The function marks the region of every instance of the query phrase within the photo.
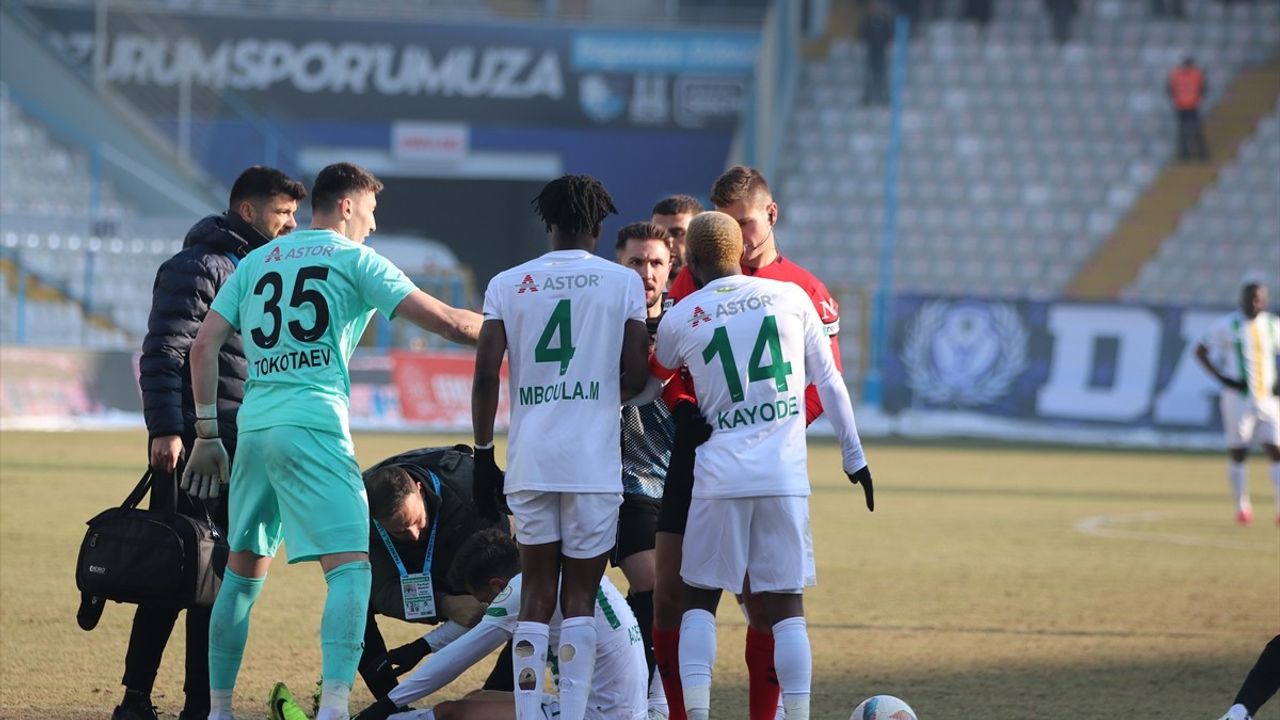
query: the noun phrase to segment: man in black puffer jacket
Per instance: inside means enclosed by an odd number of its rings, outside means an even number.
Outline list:
[[[215,295],[248,252],[296,228],[294,213],[306,193],[304,186],[278,170],[258,165],[246,169],[232,186],[228,211],[201,219],[187,233],[183,249],[159,267],[153,289],[153,299],[140,362],[140,382],[149,441],[149,462],[158,479],[151,492],[150,507],[166,508],[176,501],[178,512],[199,516],[207,511],[225,532],[228,513],[224,499],[196,500],[176,490],[176,481],[194,439],[195,417],[188,352]],[[112,720],[156,720],[157,714],[149,699],[163,653],[178,614],[178,609],[141,606],[136,611],[125,663],[125,699],[114,711]],[[205,719],[209,712],[208,635],[210,608],[194,608],[187,610],[186,639],[185,706],[178,720]],[[237,413],[243,399],[248,367],[238,334],[220,349],[217,411],[221,436],[229,455],[234,457]]]

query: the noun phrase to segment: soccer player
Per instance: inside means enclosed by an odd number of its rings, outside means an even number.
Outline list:
[[[667,197],[659,201],[652,210],[651,222],[665,228],[671,236],[673,257],[669,279],[674,279],[684,265],[685,237],[689,221],[697,214],[705,209],[695,197],[681,194]]]
[[[1220,720],[1251,720],[1252,716],[1280,689],[1280,635],[1276,635],[1265,647],[1240,688],[1232,706]]]
[[[178,512],[198,517],[207,509],[217,526],[225,533],[227,512],[226,503],[215,499],[199,504],[183,492],[174,497],[173,473],[181,471],[195,435],[188,365],[188,351],[216,293],[248,252],[294,229],[298,201],[306,196],[305,186],[278,170],[256,165],[243,170],[232,186],[227,211],[202,218],[187,233],[183,249],[160,266],[154,283],[151,309],[139,364],[144,413],[149,437],[151,469],[163,480],[152,484],[150,502],[152,509],[167,508],[176,501]],[[180,610],[173,607],[139,606],[135,613],[125,660],[124,697],[112,714],[112,720],[158,720],[150,697],[161,659]],[[179,720],[208,717],[208,608],[191,607],[186,610],[185,702]],[[236,415],[243,397],[247,371],[240,337],[235,336],[221,349],[220,366],[219,419],[230,462],[235,457]],[[100,613],[103,602],[99,598],[95,608]]]
[[[1270,476],[1276,492],[1276,522],[1280,524],[1280,384],[1276,354],[1280,349],[1280,319],[1267,311],[1267,289],[1257,282],[1246,282],[1241,289],[1239,309],[1217,320],[1196,348],[1195,355],[1206,370],[1221,383],[1220,408],[1229,460],[1228,477],[1235,503],[1237,522],[1246,526],[1252,521],[1253,511],[1248,495],[1244,463],[1250,444],[1260,442],[1270,459]]]
[[[565,720],[582,720],[587,710],[597,634],[592,619],[597,591],[616,534],[622,486],[619,409],[622,401],[637,395],[648,383],[644,288],[637,273],[592,254],[605,216],[615,211],[611,197],[597,179],[582,175],[565,175],[547,184],[533,202],[550,235],[553,251],[494,276],[486,290],[473,387],[473,421],[476,452],[475,487],[477,508],[495,513],[504,496],[516,519],[524,578],[520,623],[514,633],[513,668],[517,719],[541,719],[542,667],[558,593],[564,620],[559,639],[561,713]],[[498,403],[500,366],[508,353],[510,362],[511,422],[507,453],[509,478],[504,478],[494,459],[493,429]]]
[[[839,323],[838,304],[821,281],[779,254],[773,230],[780,212],[763,175],[753,168],[735,165],[714,181],[710,196],[715,209],[738,220],[745,245],[740,267],[745,275],[786,281],[800,286],[810,298],[828,336],[837,368],[841,367],[838,339]],[[688,511],[691,461],[685,459],[708,430],[693,408],[674,404],[677,427],[677,439],[660,519],[657,549],[659,574],[655,595],[655,656],[663,678],[668,699],[674,704],[679,694],[679,676],[675,669],[679,630],[666,624],[683,613],[683,598],[676,578],[668,572],[680,566],[679,549]],[[773,640],[757,599],[749,593],[738,599],[748,619],[745,655],[749,678],[750,720],[773,720],[778,707],[779,688],[772,662],[774,654]],[[678,302],[698,288],[697,280],[686,267],[673,281],[667,304]],[[809,387],[805,394],[805,418],[809,424],[822,414],[822,402],[815,388]]]
[[[348,428],[349,375],[347,362],[375,310],[389,317],[401,317],[459,343],[474,343],[481,320],[476,313],[451,307],[417,289],[398,268],[363,244],[375,226],[376,195],[384,186],[372,174],[352,164],[340,163],[322,169],[311,192],[313,221],[309,230],[295,232],[249,253],[219,292],[194,342],[191,355],[196,437],[181,485],[198,495],[217,495],[227,479],[227,455],[220,441],[215,409],[218,350],[236,330],[243,332],[249,375],[244,402],[239,413],[239,457],[230,479],[228,539],[231,553],[210,621],[210,720],[231,720],[233,690],[248,633],[250,613],[282,538],[288,542],[290,562],[319,561],[329,588],[320,627],[323,667],[319,720],[346,720],[349,693],[360,655],[370,588],[369,511]],[[281,683],[271,699],[271,718],[303,718]]]
[[[739,219],[717,211],[696,216],[689,226],[686,261],[703,287],[668,310],[660,325],[655,348],[656,362],[668,368],[687,367],[713,431],[696,456],[692,499],[680,573],[687,587],[688,607],[680,628],[679,663],[687,716],[692,720],[706,720],[710,714],[711,671],[716,655],[715,612],[723,588],[741,594],[748,575],[775,638],[774,662],[788,720],[808,719],[812,660],[803,612],[802,591],[816,580],[808,518],[808,481],[802,396],[811,382],[824,402],[841,446],[844,470],[852,483],[863,485],[868,509],[874,509],[871,478],[855,425],[850,401],[821,322],[806,293],[792,284],[742,274],[743,240]]]
[[[612,560],[621,569],[628,582],[627,600],[636,616],[643,639],[650,677],[650,708],[658,715],[667,716],[668,708],[660,680],[655,677],[652,641],[656,565],[655,538],[666,476],[671,458],[674,424],[665,400],[659,397],[647,403],[622,407],[622,442],[623,500],[620,510],[616,544]],[[618,231],[615,249],[617,262],[636,271],[644,283],[648,330],[651,344],[663,311],[663,299],[673,261],[672,237],[664,227],[653,221],[629,224]]]
[[[397,704],[402,706],[434,693],[512,638],[518,627],[521,610],[522,581],[519,550],[513,540],[500,530],[481,530],[462,546],[451,572],[457,584],[467,588],[479,602],[490,604],[478,626],[442,648],[391,691],[388,699],[366,709],[355,720],[482,720],[512,720],[515,716],[510,692],[482,691],[459,701],[443,703],[430,710],[391,715]],[[597,589],[590,618],[598,638],[594,651],[595,672],[589,692],[586,715],[589,720],[644,720],[646,713],[644,657],[639,629],[623,598],[607,577],[602,578]],[[540,718],[564,717],[559,702],[551,695],[539,696]],[[551,636],[561,635],[564,621],[557,611],[549,624]],[[538,673],[544,672],[546,657],[539,660]],[[565,659],[558,658],[562,683]],[[553,656],[553,672],[557,666]]]

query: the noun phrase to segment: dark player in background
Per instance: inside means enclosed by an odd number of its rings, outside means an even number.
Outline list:
[[[682,540],[690,501],[693,450],[710,432],[694,405],[673,403],[676,426],[676,443],[664,497],[657,542],[658,575],[655,595],[654,650],[657,664],[672,712],[671,720],[683,720],[683,704],[678,665],[679,621],[684,609],[679,572]],[[784,258],[777,249],[774,231],[780,211],[761,172],[753,168],[735,165],[714,182],[710,196],[716,210],[736,219],[742,231],[744,250],[741,264],[744,275],[791,282],[806,290],[830,338],[837,367],[841,366],[838,342],[839,306],[822,282],[806,270]],[[751,720],[772,720],[776,715],[781,693],[773,666],[774,642],[760,599],[748,592],[739,599],[748,618],[745,656],[749,675],[749,707]],[[670,302],[678,302],[698,288],[693,276],[686,266],[671,285]],[[806,423],[812,423],[823,411],[815,387],[806,388]]]
[[[1266,646],[1253,667],[1248,674],[1235,699],[1233,705],[1220,720],[1251,720],[1252,716],[1280,689],[1280,635],[1276,635]]]
[[[140,381],[149,442],[149,464],[159,478],[151,490],[150,507],[167,508],[173,500],[175,472],[180,474],[195,435],[188,352],[215,295],[247,253],[294,229],[298,201],[306,197],[305,186],[272,167],[254,166],[243,171],[231,188],[228,211],[201,219],[188,231],[182,250],[160,266],[153,288],[153,299],[140,364]],[[162,656],[180,610],[142,606],[136,610],[125,661],[125,695],[112,720],[154,720],[157,716],[150,697]],[[204,719],[209,712],[208,643],[209,608],[190,608],[186,616],[186,645],[185,704],[179,720]],[[229,456],[234,457],[237,413],[243,398],[248,368],[238,333],[218,351],[218,419]],[[204,503],[219,528],[227,527],[226,500],[213,498]],[[184,493],[177,494],[177,509],[185,514],[200,515],[204,512]]]

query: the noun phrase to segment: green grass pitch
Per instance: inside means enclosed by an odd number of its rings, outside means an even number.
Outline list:
[[[1256,457],[1248,467],[1258,521],[1248,529],[1234,525],[1220,456],[874,443],[867,447],[878,488],[877,511],[870,515],[838,469],[837,448],[820,442],[811,447],[812,516],[820,583],[805,596],[814,656],[814,719],[844,720],[858,700],[875,693],[897,694],[914,706],[921,718],[1006,720],[1138,717],[1208,719],[1220,716],[1264,643],[1280,630],[1280,538],[1264,462]],[[141,470],[146,436],[140,432],[63,433],[0,433],[0,718],[106,718],[117,701],[132,607],[112,604],[95,632],[77,629],[73,563],[87,518],[123,497]],[[318,624],[325,590],[318,566],[276,563],[256,611],[236,701],[240,718],[263,718],[270,684],[285,679],[297,692],[308,693],[319,671]],[[713,707],[716,718],[746,717],[742,617],[729,600],[722,607]],[[169,646],[154,697],[165,718],[181,709],[182,620]],[[409,447],[455,442],[462,438],[357,433],[356,444],[362,466]],[[448,700],[480,685],[487,664],[438,695]],[[382,624],[392,644],[411,640],[416,628],[389,620]],[[358,681],[353,710],[370,700]],[[1259,716],[1280,719],[1279,699]]]

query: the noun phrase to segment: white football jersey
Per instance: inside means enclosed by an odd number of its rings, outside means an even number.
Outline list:
[[[1268,312],[1261,312],[1252,320],[1247,319],[1241,311],[1237,310],[1218,319],[1209,329],[1202,341],[1211,352],[1211,358],[1216,368],[1228,378],[1245,382],[1249,390],[1240,394],[1261,399],[1270,397],[1275,386],[1277,354],[1280,350],[1280,319]],[[1241,392],[1225,388],[1223,392]]]
[[[737,275],[714,280],[667,311],[658,329],[655,351],[657,361],[668,368],[688,367],[703,415],[712,427],[711,438],[696,451],[694,495],[695,499],[809,495],[805,433],[805,386],[816,384],[824,405],[840,439],[847,473],[866,465],[854,425],[848,395],[834,361],[828,339],[811,300],[800,286],[781,281]]]
[[[635,271],[580,250],[553,251],[495,276],[485,292],[484,319],[504,321],[507,342],[511,419],[507,455],[506,491],[621,492],[620,417],[620,376],[624,326],[628,320],[645,321],[646,311],[643,283]]]

